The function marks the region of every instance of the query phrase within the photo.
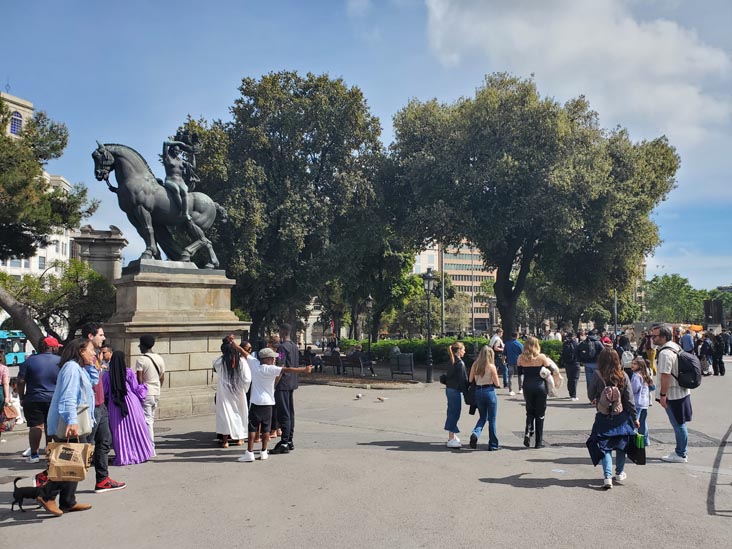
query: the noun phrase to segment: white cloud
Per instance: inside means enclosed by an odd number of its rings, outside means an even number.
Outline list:
[[[363,17],[368,14],[372,7],[371,0],[347,0],[347,12],[350,17]]]
[[[720,133],[732,135],[732,100],[726,82],[732,74],[732,58],[728,52],[705,43],[694,30],[665,19],[637,20],[631,10],[632,0],[595,0],[588,2],[573,0],[515,0],[510,3],[497,0],[425,0],[428,11],[428,31],[431,48],[445,65],[459,65],[465,56],[483,53],[491,63],[491,70],[506,70],[525,76],[534,72],[543,92],[564,99],[581,94],[586,95],[607,126],[619,124],[630,127],[638,137],[653,137],[662,133],[668,135],[672,143],[681,147],[699,147],[707,136]],[[714,87],[725,89],[724,93],[713,94]]]

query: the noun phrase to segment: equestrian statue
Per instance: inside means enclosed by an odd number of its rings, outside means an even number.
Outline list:
[[[96,179],[107,183],[109,190],[117,195],[119,205],[146,244],[146,248],[139,259],[161,259],[160,246],[169,260],[190,262],[192,257],[200,248],[205,247],[209,255],[209,261],[203,268],[215,269],[219,264],[211,243],[204,234],[213,224],[218,213],[225,222],[227,218],[225,210],[204,193],[194,191],[198,178],[195,172],[195,155],[200,152],[200,145],[197,135],[185,131],[177,133],[174,140],[164,142],[162,158],[166,173],[165,180],[156,179],[149,166],[140,154],[128,146],[117,144],[99,144],[92,154]],[[184,249],[176,242],[171,233],[172,227],[181,227],[193,241]],[[114,171],[118,185],[116,187],[109,182],[109,174]]]

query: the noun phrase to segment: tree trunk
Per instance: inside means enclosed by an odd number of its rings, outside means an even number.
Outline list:
[[[252,311],[251,316],[252,322],[250,330],[250,341],[255,349],[257,348],[256,343],[261,339],[263,339],[264,333],[263,334],[264,324],[264,312]]]
[[[33,319],[31,313],[28,308],[11,296],[4,288],[0,287],[0,305],[10,316],[13,320],[14,324],[19,327],[36,350],[39,340],[43,337],[43,333]]]

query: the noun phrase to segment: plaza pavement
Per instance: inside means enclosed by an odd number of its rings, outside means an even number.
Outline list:
[[[19,453],[28,445],[24,431],[2,435],[8,441],[0,445],[0,547],[136,547],[399,547],[609,547],[613,546],[696,547],[729,547],[732,528],[731,376],[705,378],[701,387],[692,393],[694,412],[688,464],[666,464],[657,459],[673,450],[673,433],[660,405],[652,406],[648,417],[652,440],[648,466],[627,465],[627,482],[606,492],[601,489],[601,469],[591,467],[584,443],[593,421],[593,407],[563,398],[550,400],[545,425],[548,448],[537,450],[522,447],[524,412],[520,395],[510,397],[499,389],[498,430],[502,451],[487,452],[487,431],[474,452],[466,446],[476,416],[469,416],[465,407],[459,424],[465,448],[456,452],[445,448],[445,396],[440,383],[414,386],[404,390],[371,390],[303,384],[296,394],[296,450],[289,455],[271,457],[266,462],[237,463],[242,448],[219,449],[214,443],[214,416],[157,421],[157,458],[147,464],[110,468],[113,478],[129,483],[125,491],[93,494],[93,471],[79,487],[78,501],[94,504],[91,511],[54,518],[37,510],[9,512],[13,478],[20,475],[25,486],[40,466],[25,464]],[[583,380],[578,393],[586,393]]]

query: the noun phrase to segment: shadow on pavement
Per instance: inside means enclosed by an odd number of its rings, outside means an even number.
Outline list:
[[[462,449],[451,449],[446,447],[445,442],[425,442],[405,440],[394,440],[390,441],[359,442],[357,446],[373,446],[384,447],[388,450],[393,451],[418,452],[429,452],[433,451],[458,453],[462,452],[467,453],[474,451],[465,445]]]
[[[522,478],[526,473],[519,473],[519,474],[501,478],[484,478],[478,479],[482,482],[490,484],[503,484],[519,488],[544,488],[556,486],[570,488],[580,488],[598,491],[603,491],[602,479],[595,479],[591,480],[585,479],[536,478],[532,477]]]

